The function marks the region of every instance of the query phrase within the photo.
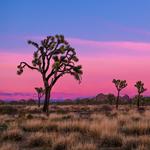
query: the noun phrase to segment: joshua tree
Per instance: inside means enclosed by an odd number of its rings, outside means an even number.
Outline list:
[[[42,76],[45,92],[45,99],[43,109],[43,111],[47,113],[48,115],[49,102],[51,91],[53,87],[60,77],[64,76],[65,74],[69,74],[74,76],[76,80],[78,80],[80,84],[81,80],[82,73],[82,67],[81,65],[77,65],[78,59],[76,55],[75,49],[71,47],[67,41],[65,39],[63,35],[56,35],[54,36],[49,36],[42,40],[40,44],[37,43],[29,40],[28,43],[29,44],[33,45],[36,49],[33,56],[32,65],[30,65],[24,61],[19,63],[17,73],[20,75],[24,70],[26,67],[32,70],[35,70],[39,72]]]
[[[137,81],[135,85],[134,85],[137,89],[138,93],[137,98],[137,108],[139,109],[140,104],[140,100],[142,96],[141,94],[145,92],[145,91],[148,89],[144,88],[144,83],[141,81]]]
[[[116,109],[118,109],[118,105],[120,93],[121,90],[127,86],[126,80],[119,80],[113,79],[113,81],[111,81],[115,84],[118,94],[117,93],[116,105]]]
[[[41,102],[40,102],[42,97],[44,96],[45,92],[45,90],[41,87],[37,88],[39,87],[35,87],[35,89],[38,95],[38,106],[40,107]]]

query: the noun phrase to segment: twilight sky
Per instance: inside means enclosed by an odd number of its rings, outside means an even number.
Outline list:
[[[84,71],[83,79],[80,85],[74,79],[74,78],[67,75],[59,80],[53,90],[53,98],[74,98],[82,96],[94,96],[99,93],[112,93],[116,94],[116,90],[112,82],[112,78],[121,79],[126,79],[128,83],[128,87],[122,91],[122,94],[128,94],[132,96],[136,93],[136,91],[133,85],[138,80],[142,80],[148,90],[144,95],[150,95],[150,15],[150,1],[148,0],[143,1],[139,0],[128,0],[122,1],[118,0],[114,1],[106,0],[62,0],[57,1],[51,0],[12,0],[0,0],[0,17],[1,21],[0,26],[0,67],[1,71],[0,76],[0,99],[12,97],[14,98],[33,97],[28,93],[34,93],[34,87],[42,86],[40,75],[34,71],[26,70],[23,75],[17,76],[16,71],[16,67],[22,59],[30,62],[32,58],[32,54],[34,50],[32,46],[28,45],[26,41],[30,39],[38,42],[44,37],[48,35],[63,34],[67,38],[70,43],[76,50]]]

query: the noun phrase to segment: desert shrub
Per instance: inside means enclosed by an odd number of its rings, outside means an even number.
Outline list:
[[[2,135],[2,139],[5,141],[5,140],[18,141],[22,140],[23,136],[23,134],[21,130],[17,129],[13,129],[5,131]]]
[[[65,114],[69,112],[63,109],[59,109],[55,111],[57,112],[55,113],[61,114]]]
[[[145,135],[150,134],[150,123],[148,122],[130,122],[130,123],[125,125],[121,127],[121,131],[127,135]]]
[[[39,114],[43,112],[38,108],[33,108],[35,109],[31,109],[30,108],[29,113],[34,114]]]
[[[143,107],[139,107],[137,111],[142,114],[145,112],[145,108]]]
[[[64,115],[63,117],[62,115],[62,120],[68,120],[72,118],[72,116],[70,115]]]
[[[131,137],[126,139],[125,140],[123,145],[123,149],[125,150],[129,150],[136,149],[137,148],[139,144],[139,140],[135,137]]]
[[[10,143],[12,142],[6,143],[7,142],[3,143],[0,145],[0,150],[19,150],[19,146],[15,143]]]
[[[8,125],[5,123],[0,123],[0,131],[4,131],[8,129]]]
[[[143,135],[141,136],[140,136],[137,138],[139,142],[138,148],[137,149],[142,150],[143,149],[144,150],[145,147],[145,150],[149,150],[150,148],[150,139],[149,135]],[[142,149],[140,149],[140,148],[141,148]]]
[[[102,135],[104,135],[108,134],[108,136],[110,135],[114,135],[117,131],[117,127],[118,125],[116,119],[109,119],[105,117],[106,118],[104,118],[100,121],[96,121],[96,120],[90,123],[89,124],[88,131],[88,135],[89,135],[94,139],[98,139],[102,137]]]
[[[130,110],[129,107],[125,106],[124,104],[122,110],[123,112],[127,112],[127,114]]]
[[[77,139],[76,138],[76,134],[71,134],[66,136],[60,135],[59,134],[59,138],[58,136],[56,140],[56,137],[53,141],[53,144],[52,149],[55,150],[70,150],[70,147],[75,144]]]
[[[41,121],[40,120],[36,120],[32,119],[34,120],[29,120],[25,122],[24,121],[21,125],[22,130],[26,131],[27,132],[35,132],[40,131],[43,127],[43,125]]]
[[[103,111],[112,111],[113,110],[112,106],[105,104],[106,105],[102,105],[100,110]]]
[[[100,140],[102,140],[100,142],[102,147],[121,147],[122,145],[122,139],[121,135],[117,134],[112,134],[112,135],[108,133],[107,134],[103,134]]]
[[[123,150],[130,150],[134,149],[139,150],[149,150],[150,148],[150,140],[149,136],[144,136],[146,135],[142,136],[144,135],[140,136],[135,136],[125,137],[124,139],[123,146]]]
[[[130,122],[130,118],[126,116],[125,116],[122,114],[117,117],[118,127],[122,127],[121,128],[125,125],[128,124],[129,120]]]
[[[61,127],[61,131],[66,132],[66,133],[69,132],[75,132],[86,133],[84,129],[85,128],[83,128],[79,126],[68,126],[70,125],[66,126],[68,125]]]
[[[65,114],[66,115],[59,114],[51,114],[49,117],[51,121],[62,121],[69,120],[73,118],[73,116],[68,114],[69,115]]]
[[[81,142],[78,143],[74,145],[71,145],[73,146],[69,149],[72,150],[96,150],[97,148],[96,149],[96,144],[92,143],[93,142],[87,143],[79,143]]]
[[[83,121],[79,120],[81,121],[77,121],[75,120],[73,121],[67,121],[63,122],[60,126],[60,130],[67,133],[68,132],[79,132],[85,134],[86,133],[88,129],[87,130],[88,125],[87,127],[87,122]]]
[[[28,119],[33,119],[34,118],[32,114],[27,114],[26,117]]]
[[[143,146],[142,144],[138,146],[137,149],[138,150],[149,150],[150,148],[150,147],[148,147],[144,145]]]
[[[0,114],[10,114],[8,115],[17,114],[18,113],[18,109],[16,108],[15,107],[15,106],[6,105],[2,105],[1,107],[0,105]]]
[[[118,113],[117,112],[113,112],[109,114],[108,117],[112,118],[116,118],[118,115]]]
[[[28,145],[31,147],[36,147],[47,146],[51,146],[52,144],[52,142],[50,137],[47,133],[39,132],[35,132],[37,133],[32,133],[28,138]]]
[[[58,143],[53,146],[53,150],[67,150],[67,145],[64,143],[60,143],[62,142]]]
[[[25,118],[26,114],[27,113],[23,111],[19,111],[18,115],[18,119],[20,119]]]
[[[107,98],[106,102],[112,105],[113,104],[115,104],[116,99],[115,95],[110,93],[110,94],[107,95]]]
[[[36,119],[31,119],[33,120],[29,120],[21,124],[21,129],[22,127],[23,131],[30,132],[45,131],[57,131],[58,129],[58,124],[54,122],[45,121]]]
[[[139,122],[141,118],[139,117],[134,117],[136,116],[130,118],[132,119],[132,120],[136,122]]]
[[[44,130],[42,131],[49,131],[47,132],[54,131],[58,131],[58,126],[60,126],[56,123],[50,122],[48,123],[44,126]]]

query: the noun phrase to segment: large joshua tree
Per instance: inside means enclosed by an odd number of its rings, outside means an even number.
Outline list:
[[[137,98],[137,107],[139,110],[140,104],[140,100],[142,96],[141,94],[145,92],[145,91],[148,89],[144,88],[144,83],[141,81],[137,81],[135,85],[134,85],[137,89],[138,93]]]
[[[67,41],[65,39],[63,35],[57,35],[53,36],[48,36],[38,44],[38,43],[29,40],[28,43],[29,44],[33,45],[36,49],[33,55],[32,65],[30,65],[26,62],[21,62],[18,66],[18,70],[17,72],[20,76],[23,72],[26,67],[32,70],[35,70],[41,74],[44,86],[45,92],[45,99],[43,109],[44,112],[48,113],[50,95],[53,87],[58,80],[66,74],[69,74],[75,77],[75,79],[79,81],[80,84],[82,73],[82,66],[76,64],[79,60],[76,55],[75,49],[71,47]]]
[[[126,87],[127,85],[126,80],[119,80],[113,79],[112,83],[113,82],[114,83],[117,90],[117,94],[116,105],[116,109],[118,109],[119,102],[120,92],[120,91]]]
[[[45,94],[45,90],[41,87],[35,87],[35,91],[37,92],[38,98],[38,107],[40,107],[41,103],[41,99],[44,95]]]

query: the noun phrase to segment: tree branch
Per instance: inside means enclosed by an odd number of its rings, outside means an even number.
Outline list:
[[[45,74],[48,70],[50,65],[50,61],[54,52],[56,51],[59,44],[58,40],[57,39],[57,43],[53,51],[52,51],[48,54],[47,55],[47,66],[45,70]],[[49,56],[49,57],[48,58],[48,56]]]
[[[50,78],[55,72],[54,70],[56,69],[54,67],[51,71],[51,72],[46,78],[48,81]]]
[[[39,69],[35,67],[29,65],[28,63],[24,62],[20,62],[20,65],[19,66],[23,68],[26,66],[31,69],[34,70],[38,70],[39,72]],[[23,66],[22,67],[22,65],[23,65]]]

